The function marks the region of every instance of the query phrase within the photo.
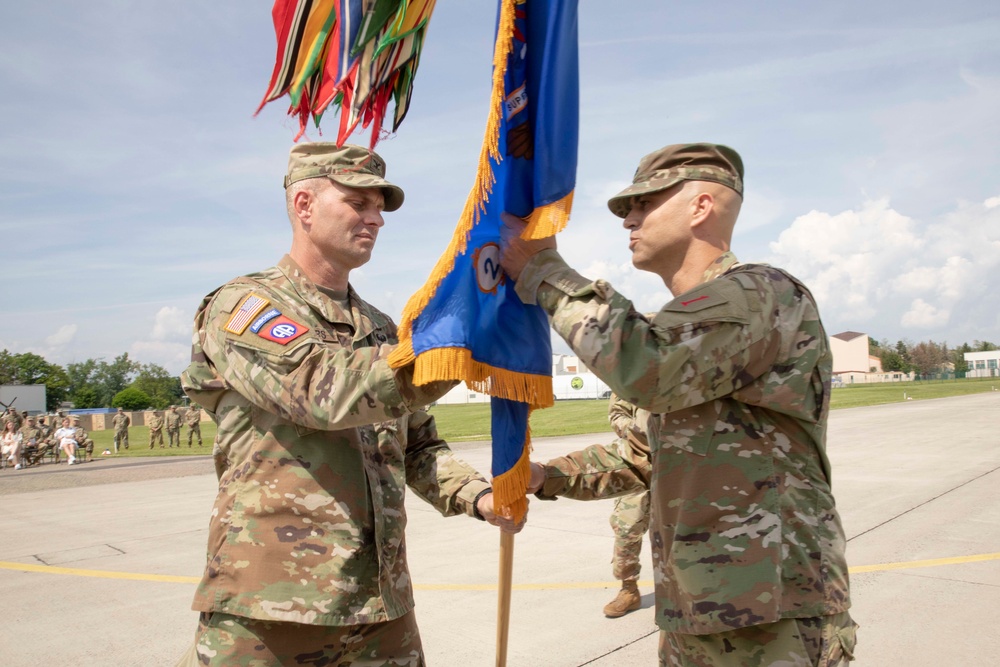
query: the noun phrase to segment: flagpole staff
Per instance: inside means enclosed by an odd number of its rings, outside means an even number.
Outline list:
[[[501,531],[499,570],[497,629],[497,642],[496,667],[506,667],[507,649],[511,599],[514,540],[514,534]]]

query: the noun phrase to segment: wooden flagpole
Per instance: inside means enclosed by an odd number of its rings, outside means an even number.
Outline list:
[[[499,568],[497,628],[497,642],[496,667],[506,667],[508,634],[511,599],[514,534],[505,532],[501,532]]]

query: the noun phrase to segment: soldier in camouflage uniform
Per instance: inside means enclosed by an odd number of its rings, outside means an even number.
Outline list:
[[[192,443],[195,436],[197,437],[199,447],[203,446],[202,437],[200,428],[201,416],[201,410],[196,406],[190,406],[187,411],[184,418],[188,428],[188,446],[192,448]]]
[[[615,598],[604,607],[603,612],[608,618],[618,618],[641,607],[641,596],[637,583],[641,569],[640,556],[643,536],[648,528],[650,512],[649,492],[646,488],[639,492],[617,498],[614,510],[610,518],[610,524],[615,534],[613,558],[613,576],[623,583]],[[635,448],[648,454],[649,448],[641,422],[648,416],[613,393],[609,402],[609,420],[618,438],[613,445],[621,450],[621,456],[627,455],[627,450]]]
[[[71,419],[71,427],[75,433],[74,438],[77,443],[77,456],[83,459],[84,462],[91,461],[94,449],[94,442],[89,436],[88,432],[81,426],[79,417],[74,415]]]
[[[350,271],[367,263],[383,221],[382,210],[394,211],[402,204],[402,190],[384,180],[384,162],[377,154],[359,147],[304,143],[292,148],[285,184],[287,208],[293,231],[292,250],[272,268],[233,280],[206,297],[196,315],[191,365],[182,375],[183,388],[218,424],[219,491],[210,520],[207,566],[192,607],[202,612],[195,643],[181,665],[425,665],[413,608],[412,586],[406,563],[404,491],[407,485],[444,515],[466,514],[516,532],[521,525],[494,515],[490,485],[472,468],[457,459],[436,432],[434,419],[421,407],[442,396],[452,383],[413,386],[412,367],[392,370],[386,360],[396,341],[396,327],[388,317],[361,299],[348,282]]]
[[[129,416],[125,414],[123,408],[119,407],[116,414],[112,419],[112,424],[114,428],[114,453],[119,453],[120,446],[127,450],[129,447],[128,430],[131,422]]]
[[[8,407],[0,420],[0,429],[5,428],[7,422],[13,422],[15,426],[15,430],[19,431],[23,424],[23,417],[17,410],[11,407]]]
[[[168,447],[180,447],[180,432],[182,421],[181,415],[178,412],[176,406],[171,406],[165,415],[165,423],[168,439]]]
[[[568,267],[555,249],[555,239],[520,240],[521,221],[507,215],[500,259],[523,302],[540,304],[550,315],[552,325],[588,367],[625,400],[651,413],[645,425],[652,458],[650,540],[654,572],[660,665],[838,665],[852,658],[856,625],[851,621],[845,538],[830,487],[830,466],[825,450],[832,356],[813,296],[799,281],[782,270],[761,264],[741,264],[728,249],[744,191],[742,159],[731,148],[710,144],[670,145],[642,159],[631,186],[610,200],[611,212],[625,219],[634,266],[659,274],[675,297],[649,320],[604,280],[590,281]],[[597,498],[641,490],[645,481],[633,462],[640,454],[623,455],[595,446],[532,468],[531,488],[541,497]]]
[[[162,417],[156,411],[150,411],[144,422],[149,429],[149,448],[153,449],[158,442],[160,448],[164,448],[163,437],[163,430],[164,422]]]

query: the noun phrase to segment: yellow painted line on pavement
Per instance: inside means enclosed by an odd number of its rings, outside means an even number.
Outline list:
[[[982,554],[958,557],[891,563],[863,566],[850,567],[849,572],[853,574],[858,573],[932,567],[996,560],[1000,559],[1000,553]]]
[[[170,583],[197,584],[202,577],[132,573],[63,567],[0,561],[0,570],[7,570],[110,579]],[[1000,552],[966,556],[850,567],[850,574],[934,567],[1000,560]],[[603,588],[618,586],[620,582],[568,582],[560,583],[552,582],[528,584],[516,584],[511,587],[518,591]],[[414,589],[425,591],[489,591],[496,590],[496,584],[415,584]],[[650,580],[642,580],[638,584],[650,586],[654,583]]]
[[[168,583],[199,583],[200,577],[164,575],[133,573],[73,568],[0,561],[0,569],[51,574],[58,574],[85,577],[126,580],[163,582]]]

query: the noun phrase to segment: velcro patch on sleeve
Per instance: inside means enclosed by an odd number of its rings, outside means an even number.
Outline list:
[[[745,291],[734,281],[717,279],[701,285],[690,291],[677,297],[663,307],[652,322],[658,326],[668,328],[681,324],[700,321],[724,321],[744,323],[748,321],[749,310]]]
[[[280,316],[282,314],[275,308],[271,308],[265,312],[254,320],[253,324],[250,325],[250,331],[254,333],[259,333],[263,326],[276,317]]]
[[[257,332],[258,336],[265,339],[282,345],[286,345],[307,332],[309,328],[293,321],[283,315],[279,315],[262,326],[262,328]]]
[[[239,307],[232,314],[225,327],[225,331],[238,335],[240,335],[247,329],[250,324],[270,302],[265,298],[254,293],[250,293],[242,302]]]

